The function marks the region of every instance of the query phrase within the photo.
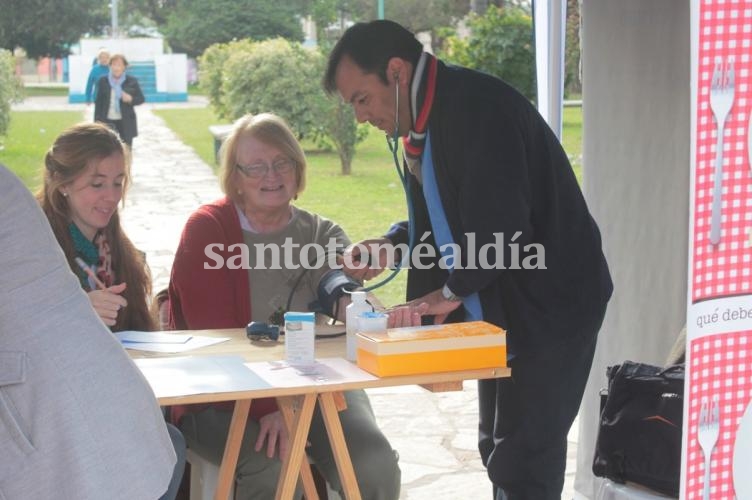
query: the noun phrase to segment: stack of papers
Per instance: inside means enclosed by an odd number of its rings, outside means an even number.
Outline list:
[[[123,346],[127,349],[164,353],[179,353],[223,342],[229,340],[229,337],[220,338],[179,334],[173,334],[166,332],[153,332],[125,330],[114,334],[120,341]]]

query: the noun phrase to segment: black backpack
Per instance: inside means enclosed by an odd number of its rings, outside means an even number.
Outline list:
[[[633,482],[661,493],[678,497],[680,485],[684,376],[684,364],[673,365],[665,368],[627,361],[622,364],[607,368],[608,392],[601,394],[601,413],[592,472],[597,476],[605,477],[618,483]]]

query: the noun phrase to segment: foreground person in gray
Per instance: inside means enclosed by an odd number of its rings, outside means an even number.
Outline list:
[[[156,499],[166,491],[176,458],[161,412],[147,383],[114,337],[96,314],[65,259],[39,206],[25,186],[0,164],[0,309],[0,498],[7,500],[39,498],[116,499]]]

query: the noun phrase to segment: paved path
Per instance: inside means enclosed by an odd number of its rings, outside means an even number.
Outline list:
[[[399,455],[402,472],[402,499],[423,500],[491,499],[491,488],[476,448],[477,422],[477,407],[476,382],[465,382],[464,391],[434,394],[417,387],[404,387],[369,390],[369,395],[380,425]],[[153,276],[155,292],[167,286],[172,259],[185,221],[198,206],[222,196],[217,179],[210,168],[166,126],[162,120],[152,113],[152,109],[166,106],[146,104],[137,107],[140,136],[135,139],[132,172],[133,181],[121,216],[125,230],[136,246],[146,252]],[[59,98],[40,98],[13,107],[16,109],[79,109],[90,118],[93,109],[80,105],[69,106]],[[573,499],[573,472],[575,464],[577,422],[570,436],[568,471],[563,498]],[[205,100],[196,101],[171,106],[205,106]]]

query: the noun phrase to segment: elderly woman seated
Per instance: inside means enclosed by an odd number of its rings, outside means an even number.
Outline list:
[[[336,267],[338,256],[350,242],[344,232],[335,222],[296,207],[292,203],[305,188],[306,159],[294,135],[282,119],[270,114],[241,117],[224,143],[222,153],[222,187],[227,197],[198,209],[187,221],[174,261],[169,289],[169,323],[173,329],[244,328],[251,320],[279,324],[284,311],[317,311],[342,320],[349,300],[348,292],[361,286]],[[363,499],[398,499],[400,489],[400,472],[397,455],[377,425],[367,395],[361,390],[345,392],[347,408],[339,415]],[[273,498],[281,465],[278,456],[286,453],[287,437],[281,417],[272,400],[262,400],[262,404],[254,401],[244,437],[236,473],[236,499]],[[231,418],[231,407],[216,404],[210,406],[178,408],[173,413],[191,448],[205,458],[220,463]],[[307,452],[330,485],[341,491],[341,485],[321,415],[317,411],[310,430]],[[417,310],[400,318],[402,324],[420,322]]]

